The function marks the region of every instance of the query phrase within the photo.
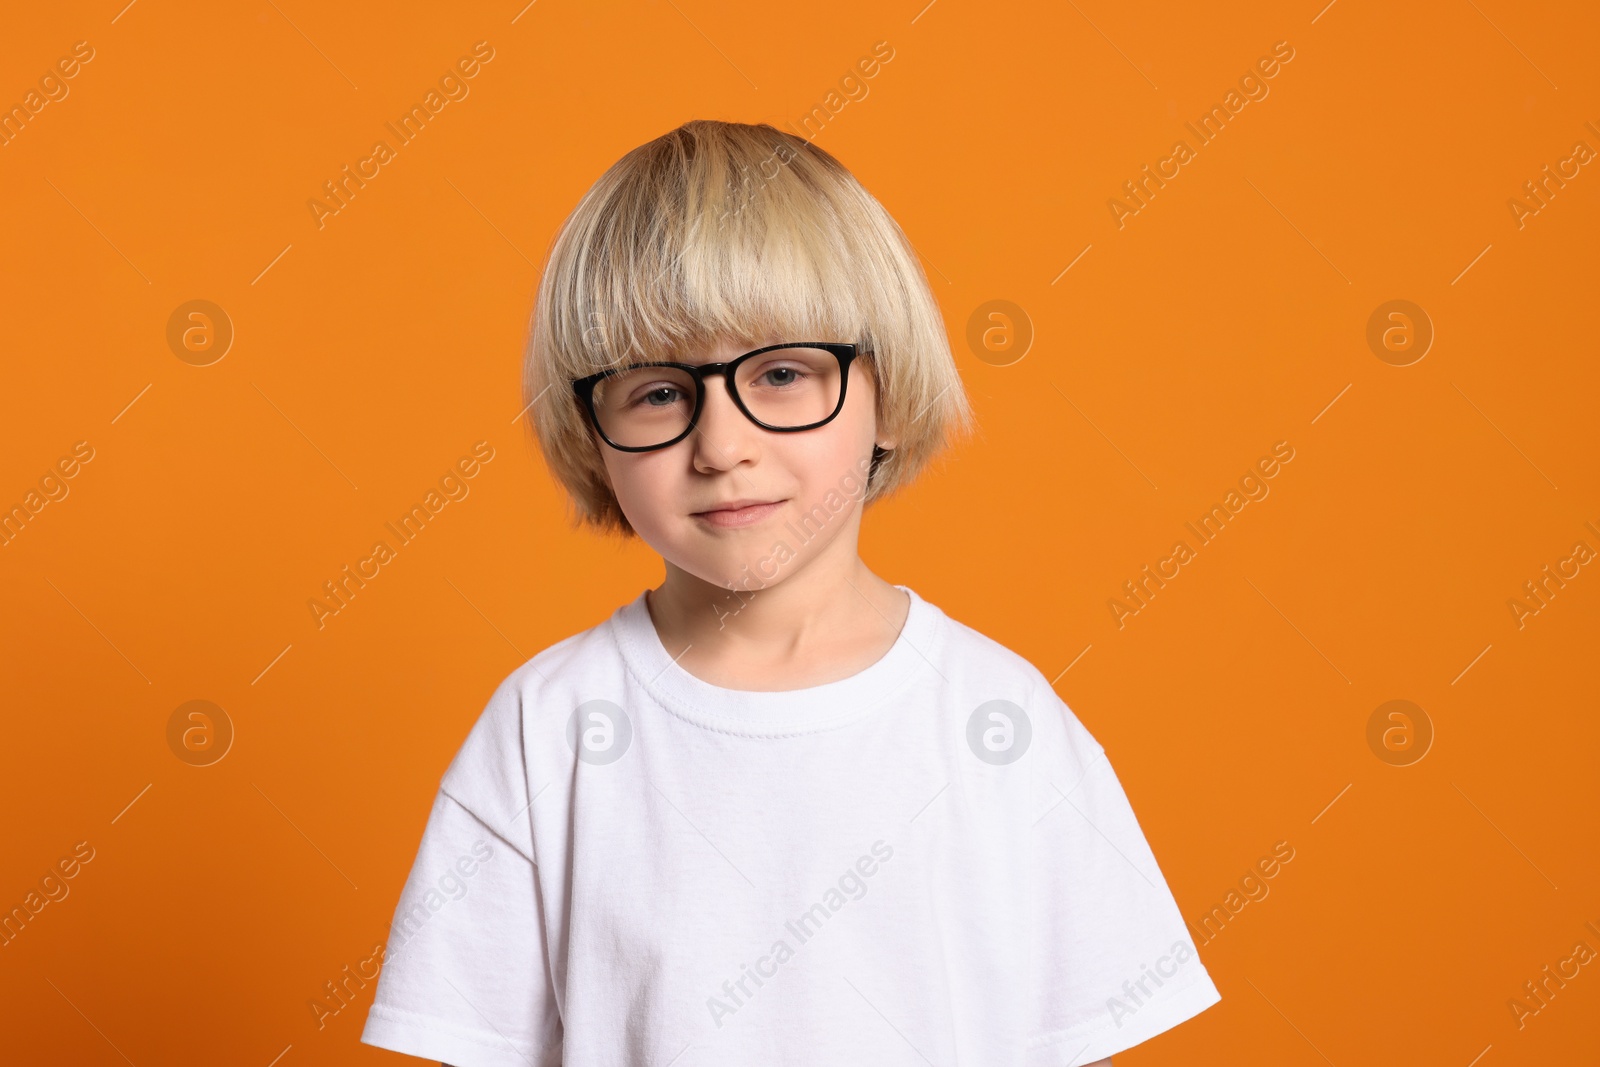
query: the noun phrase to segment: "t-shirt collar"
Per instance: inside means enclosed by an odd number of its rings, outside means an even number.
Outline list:
[[[637,680],[670,714],[707,729],[736,735],[774,738],[817,732],[842,726],[867,714],[932,663],[937,654],[935,648],[939,610],[906,586],[896,585],[910,596],[910,612],[894,644],[880,659],[854,675],[817,686],[785,691],[755,691],[728,689],[711,684],[682,669],[662,643],[652,622],[644,593],[615,611],[608,623],[625,662]]]

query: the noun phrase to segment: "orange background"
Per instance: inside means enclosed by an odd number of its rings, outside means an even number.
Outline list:
[[[95,455],[0,554],[7,826],[0,903],[8,911],[80,840],[96,855],[0,956],[7,1060],[73,1064],[400,1063],[357,1042],[372,988],[319,1029],[307,1002],[383,939],[441,773],[497,682],[538,649],[601,620],[660,576],[650,551],[573,531],[519,414],[519,346],[544,250],[578,195],[622,152],[693,117],[796,122],[881,40],[895,56],[817,135],[886,204],[924,256],[983,430],[909,491],[869,511],[861,551],[871,566],[1035,662],[1110,753],[1185,915],[1196,921],[1281,839],[1297,854],[1201,953],[1225,999],[1119,1064],[1573,1063],[1600,1038],[1600,965],[1590,963],[1520,1029],[1506,1002],[1600,926],[1595,707],[1600,568],[1590,563],[1520,629],[1506,602],[1600,526],[1593,305],[1600,174],[1591,162],[1520,229],[1506,202],[1581,139],[1600,151],[1595,9],[1506,3],[1169,5],[836,4],[778,9],[708,0],[470,5],[107,3],[13,11],[0,38],[0,102],[18,101],[80,39],[96,54],[0,154],[5,229],[0,504],[10,508],[79,440]],[[305,603],[482,439],[496,457],[395,561],[319,631]],[[1119,630],[1107,604],[1279,440],[1296,450],[1271,487]],[[320,230],[306,205],[480,39],[496,50],[469,88]],[[1106,203],[1283,39],[1295,58],[1121,230]],[[1368,315],[1392,298],[1420,304],[1437,333],[1421,362],[1392,367],[1366,345]],[[223,707],[237,734],[224,760],[190,767],[167,747],[168,717],[194,698]],[[167,347],[167,318],[192,298],[223,307],[237,336],[219,363],[193,367]],[[1391,698],[1420,705],[1437,735],[1420,763],[1393,767],[1367,746],[1367,719]],[[1025,358],[1002,367],[968,349],[968,317],[994,298],[1019,304],[1036,332]]]

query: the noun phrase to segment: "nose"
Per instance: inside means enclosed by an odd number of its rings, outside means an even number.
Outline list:
[[[759,453],[759,443],[755,439],[762,431],[740,411],[729,392],[726,380],[721,374],[706,378],[704,403],[694,431],[690,437],[696,469],[705,472],[731,469],[745,462],[753,461]]]

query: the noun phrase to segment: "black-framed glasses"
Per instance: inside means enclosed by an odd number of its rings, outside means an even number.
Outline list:
[[[571,381],[574,392],[605,443],[622,452],[643,452],[667,447],[684,439],[693,430],[704,407],[707,376],[721,376],[734,403],[755,425],[772,432],[798,432],[817,428],[833,420],[843,408],[850,364],[860,354],[855,343],[790,342],[762,347],[730,361],[695,365],[673,362],[653,362],[624,365]]]

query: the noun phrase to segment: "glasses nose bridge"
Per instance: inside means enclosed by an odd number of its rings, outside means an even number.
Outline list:
[[[697,376],[702,384],[708,379],[714,377],[722,377],[725,384],[731,384],[733,380],[732,369],[734,365],[734,361],[714,362],[700,365],[694,368]]]
[[[692,423],[696,426],[703,422],[710,406],[711,389],[709,383],[711,379],[721,378],[730,412],[720,414],[718,418],[724,418],[730,413],[737,417],[737,421],[757,425],[738,395],[734,370],[737,361],[705,363],[695,367],[694,371],[700,394],[699,403]]]

